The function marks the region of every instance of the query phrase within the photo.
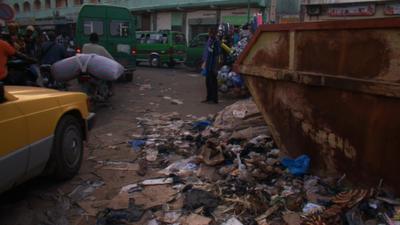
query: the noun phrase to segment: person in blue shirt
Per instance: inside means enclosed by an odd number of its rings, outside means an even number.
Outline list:
[[[209,37],[204,49],[203,56],[202,72],[206,77],[206,83],[207,95],[206,99],[201,102],[206,103],[211,103],[218,104],[218,86],[217,77],[219,66],[219,59],[221,51],[220,48],[220,42],[217,37],[217,29],[209,29]]]
[[[56,36],[54,32],[51,31],[47,33],[49,40],[44,43],[43,44],[41,48],[40,55],[41,60],[40,61],[42,65],[45,64],[49,64],[51,65],[63,59],[67,56],[65,48],[57,43],[56,42]]]

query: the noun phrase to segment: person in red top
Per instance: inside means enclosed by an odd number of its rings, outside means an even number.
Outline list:
[[[7,76],[8,72],[7,67],[7,62],[9,58],[17,54],[17,52],[9,43],[5,41],[0,39],[0,80],[4,80]]]
[[[31,57],[25,55],[14,48],[11,44],[9,36],[7,33],[1,31],[1,28],[0,30],[0,81],[1,81],[6,84],[17,85],[23,85],[27,84],[26,79],[27,81],[26,75],[23,73],[9,74],[7,67],[8,62],[11,57],[15,57],[19,59],[25,60],[27,62],[35,63],[38,61],[37,60]]]

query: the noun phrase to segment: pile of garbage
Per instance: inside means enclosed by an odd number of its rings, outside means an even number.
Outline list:
[[[251,99],[240,101],[227,107],[214,117],[200,118],[190,115],[183,118],[177,113],[163,114],[149,113],[138,119],[138,126],[144,129],[144,133],[135,135],[129,143],[132,149],[141,155],[137,160],[137,167],[131,169],[143,180],[122,186],[118,195],[113,198],[107,208],[96,214],[96,225],[113,224],[146,224],[150,225],[165,224],[198,225],[218,224],[225,225],[272,225],[276,224],[301,225],[346,224],[350,225],[371,224],[400,224],[400,201],[389,192],[383,189],[381,184],[374,188],[356,188],[346,184],[345,177],[320,177],[311,175],[309,169],[312,161],[306,154],[293,159],[277,147],[259,111]]]
[[[224,93],[226,93],[231,90],[236,89],[239,91],[242,89],[245,89],[244,81],[241,75],[236,73],[237,72],[232,71],[230,67],[226,65],[224,65],[218,72],[217,78],[219,86],[219,90]]]
[[[242,39],[238,41],[238,43],[234,46],[232,48],[232,56],[236,59],[238,58],[241,53],[242,52],[243,52],[249,41],[251,37],[250,35],[243,37]]]
[[[225,65],[221,67],[222,68],[218,71],[217,80],[218,78],[219,90],[223,93],[232,93],[239,97],[247,95],[248,91],[243,78],[241,75],[232,70],[232,66],[246,46],[251,37],[250,33],[238,40],[238,43],[231,47],[226,50],[227,52],[226,60],[224,62]]]

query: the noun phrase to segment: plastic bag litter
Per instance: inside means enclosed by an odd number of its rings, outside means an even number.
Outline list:
[[[198,165],[192,162],[191,162],[195,158],[191,157],[190,158],[178,161],[173,163],[164,169],[158,172],[159,173],[169,176],[168,175],[174,174],[179,176],[183,175],[187,175],[195,172],[199,168]]]
[[[220,225],[243,225],[243,223],[241,223],[236,217],[232,217],[224,223]]]
[[[212,122],[208,120],[203,120],[195,122],[193,124],[193,129],[201,131],[205,129],[207,127],[212,125]]]
[[[146,141],[141,139],[134,139],[136,140],[128,141],[128,142],[131,146],[133,150],[137,150],[136,151],[141,149],[141,147],[143,147],[146,143]]]
[[[301,155],[295,159],[291,159],[286,157],[282,159],[281,164],[290,170],[288,171],[295,176],[299,176],[304,175],[308,171],[310,164],[310,158],[306,155]]]
[[[324,207],[317,204],[311,203],[307,203],[303,208],[303,213],[307,215],[314,214],[320,212],[322,212],[324,209]]]

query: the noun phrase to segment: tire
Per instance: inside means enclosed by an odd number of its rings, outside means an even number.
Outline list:
[[[132,82],[133,80],[133,72],[131,71],[126,73],[125,74],[125,81],[128,82]]]
[[[54,139],[53,146],[49,161],[48,166],[50,170],[50,175],[54,178],[58,180],[66,180],[71,178],[78,173],[81,166],[83,155],[83,136],[81,126],[77,118],[71,115],[66,115],[62,117],[57,126]]]
[[[159,67],[161,66],[160,57],[156,55],[152,55],[151,57],[150,55],[149,63],[151,67]]]

